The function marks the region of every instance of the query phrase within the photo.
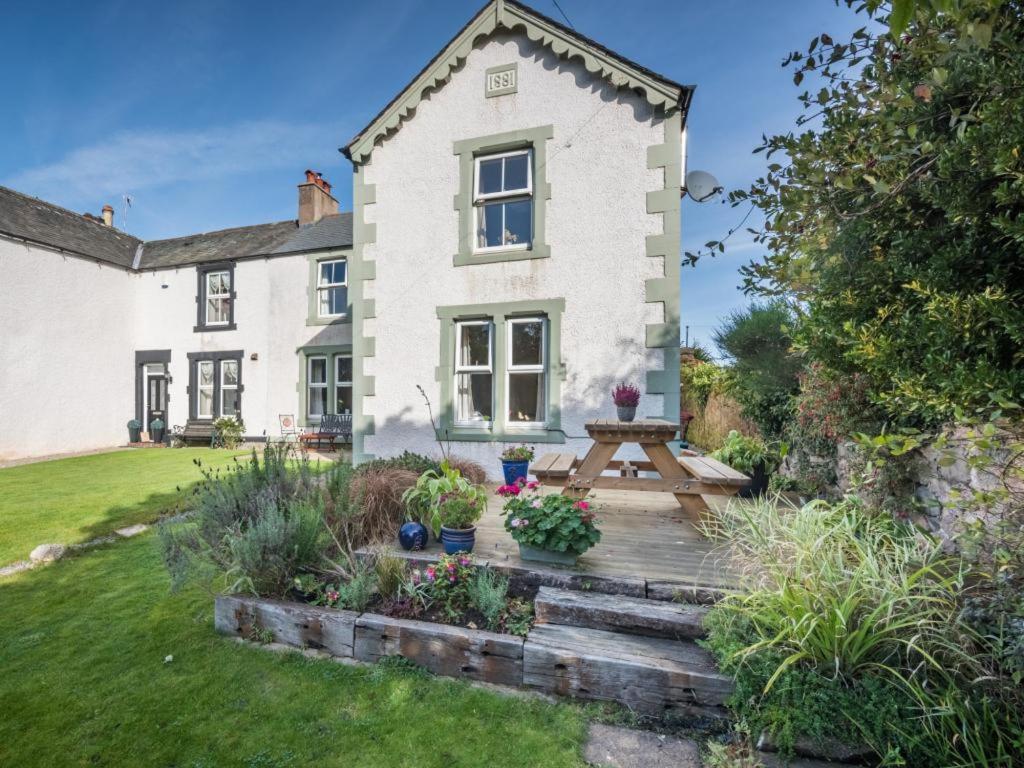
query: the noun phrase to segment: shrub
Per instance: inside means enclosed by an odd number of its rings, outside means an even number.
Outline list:
[[[221,441],[224,448],[233,449],[238,447],[242,441],[244,426],[243,422],[239,419],[227,417],[222,417],[215,421],[213,426]]]
[[[747,309],[731,313],[714,335],[715,342],[731,363],[731,393],[743,407],[743,415],[756,423],[763,434],[772,439],[778,439],[792,414],[792,398],[798,389],[798,373],[801,367],[800,359],[792,351],[792,341],[789,330],[794,318],[791,310],[785,302],[776,300],[768,303],[754,304]]]
[[[350,488],[350,499],[356,509],[355,529],[353,533],[353,546],[393,539],[402,522],[407,518],[406,505],[403,500],[403,494],[416,484],[418,475],[410,470],[397,467],[377,467],[365,470],[360,466],[354,473]]]
[[[470,604],[482,614],[486,620],[489,629],[497,629],[507,608],[508,598],[509,580],[489,568],[477,568],[468,585],[468,593]]]
[[[284,596],[292,586],[295,574],[318,567],[323,563],[326,545],[321,503],[307,500],[292,500],[280,506],[267,497],[256,500],[256,509],[249,525],[237,530],[227,530],[223,544],[228,554],[226,576],[231,583],[227,590],[234,592],[244,590],[257,595],[277,597]]]
[[[417,476],[429,470],[438,470],[440,462],[434,458],[406,451],[399,456],[388,458],[374,459],[360,464],[356,469],[357,474],[386,469],[400,469],[414,472]]]
[[[338,585],[337,590],[337,605],[353,611],[362,612],[366,610],[372,598],[376,582],[374,572],[357,561],[349,580]]]
[[[320,492],[308,463],[287,446],[268,446],[261,457],[254,450],[249,461],[238,461],[226,470],[206,471],[197,460],[204,477],[191,500],[192,512],[185,522],[168,521],[160,525],[159,530],[165,561],[172,576],[172,588],[178,588],[192,576],[221,581],[221,587],[229,590],[243,588],[270,593],[281,592],[296,574],[284,572],[307,566],[325,553],[328,543],[313,535],[313,518],[322,512]],[[317,519],[318,532],[327,532]]]
[[[753,728],[768,728],[786,747],[802,736],[865,741],[883,757],[894,750],[915,764],[950,764],[964,739],[956,737],[957,729],[982,728],[998,750],[1011,745],[998,734],[1012,732],[1011,710],[984,690],[985,669],[977,661],[977,637],[959,618],[958,598],[965,585],[959,562],[944,555],[938,542],[886,515],[870,514],[855,497],[837,503],[813,502],[799,508],[769,501],[730,506],[720,514],[719,529],[730,539],[733,558],[743,572],[748,593],[725,598],[707,616],[708,643],[723,669],[737,677],[737,690],[730,702]],[[990,725],[958,719],[952,711],[983,713],[991,709]]]
[[[474,495],[468,495],[456,491],[443,495],[438,502],[438,517],[443,528],[462,530],[469,530],[480,519],[486,502]]]
[[[738,471],[748,474],[753,474],[759,467],[763,467],[766,473],[772,473],[778,466],[781,460],[778,454],[767,446],[764,441],[759,438],[745,436],[734,430],[729,433],[721,448],[711,453],[711,457],[727,464]]]

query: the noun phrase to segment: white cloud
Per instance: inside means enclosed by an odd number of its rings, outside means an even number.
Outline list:
[[[339,135],[336,128],[322,124],[296,124],[278,121],[258,121],[194,131],[175,132],[157,131],[127,131],[114,134],[106,141],[75,149],[58,161],[22,171],[5,180],[5,185],[49,199],[70,195],[93,198],[116,196],[128,190],[135,192],[181,182],[194,182],[271,168],[294,167],[314,156],[321,155],[324,146],[337,146]]]

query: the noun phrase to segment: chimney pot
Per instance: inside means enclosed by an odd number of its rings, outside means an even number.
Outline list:
[[[113,227],[114,209],[111,205],[107,204],[102,207],[102,216],[103,224],[108,227]]]

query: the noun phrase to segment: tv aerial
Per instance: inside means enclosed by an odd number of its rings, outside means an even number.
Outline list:
[[[705,171],[695,170],[686,174],[683,190],[693,200],[698,203],[706,202],[722,192],[724,188],[713,175]]]

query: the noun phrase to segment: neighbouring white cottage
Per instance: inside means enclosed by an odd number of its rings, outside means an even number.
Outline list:
[[[300,187],[299,219],[146,243],[104,223],[0,187],[0,460],[124,443],[127,418],[196,424],[227,416],[243,419],[246,435],[259,440],[280,434],[279,416],[294,413],[304,426],[315,425],[325,413],[352,413],[354,459],[435,450],[438,437],[497,472],[497,455],[510,443],[566,443],[566,450],[583,451],[584,421],[614,415],[609,393],[617,381],[635,381],[643,391],[638,416],[677,419],[679,404],[679,290],[680,202],[686,115],[693,89],[659,76],[517,2],[490,2],[343,150],[354,166],[354,212],[340,214],[328,183],[313,172]],[[421,388],[430,401],[439,430],[434,434]]]

